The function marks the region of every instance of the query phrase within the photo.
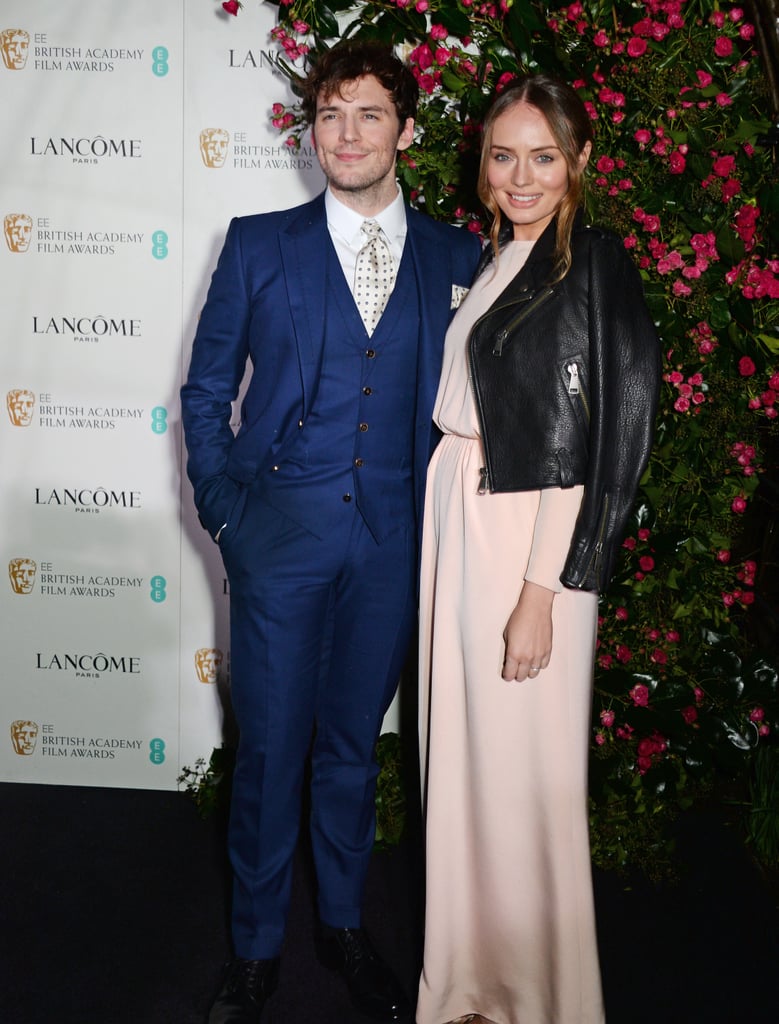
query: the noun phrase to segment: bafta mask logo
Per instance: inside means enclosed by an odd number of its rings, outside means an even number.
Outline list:
[[[39,728],[36,722],[25,720],[16,720],[11,723],[10,729],[11,737],[15,753],[20,756],[29,756],[33,754],[35,750]]]
[[[30,40],[29,33],[22,29],[6,29],[0,31],[0,49],[5,67],[11,70],[22,70],[26,64]]]
[[[224,165],[230,139],[229,131],[218,128],[211,128],[200,131],[200,148],[201,156],[206,167],[213,168],[220,168]]]
[[[35,402],[35,395],[27,389],[17,388],[7,392],[7,405],[8,413],[11,423],[17,427],[28,427],[32,421]]]
[[[8,565],[9,576],[13,592],[20,595],[31,593],[33,589],[37,567],[35,561],[29,558],[19,557],[11,559]]]
[[[11,253],[24,253],[28,251],[32,233],[32,218],[25,214],[9,214],[4,217],[4,232],[7,245]]]
[[[198,680],[204,684],[214,684],[217,682],[219,669],[222,663],[223,655],[219,649],[213,648],[200,648],[195,653],[195,664]]]

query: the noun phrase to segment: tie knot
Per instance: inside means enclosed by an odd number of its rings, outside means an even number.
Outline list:
[[[364,221],[361,226],[361,230],[368,240],[369,241],[377,238],[380,234],[382,229],[376,220],[369,219]]]

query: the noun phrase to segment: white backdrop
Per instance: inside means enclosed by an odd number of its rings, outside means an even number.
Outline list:
[[[197,318],[230,216],[296,205],[317,193],[324,181],[309,143],[293,156],[270,124],[270,105],[290,98],[288,87],[268,61],[275,8],[258,0],[247,0],[238,19],[225,16],[217,0],[3,0],[1,10],[0,123],[2,127],[2,199],[0,388],[7,404],[0,429],[1,539],[9,580],[0,590],[3,665],[0,778],[11,781],[174,789],[182,765],[192,765],[222,742],[222,701],[229,682],[228,596],[219,552],[197,522],[185,473],[178,398]]]

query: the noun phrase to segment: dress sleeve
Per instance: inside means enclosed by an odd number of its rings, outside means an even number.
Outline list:
[[[583,484],[569,488],[548,488],[540,491],[540,501],[536,517],[529,563],[525,575],[525,580],[537,584],[555,592],[561,592],[563,588],[560,578],[568,553],[583,495]]]

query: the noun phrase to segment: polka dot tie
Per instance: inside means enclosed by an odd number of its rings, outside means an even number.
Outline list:
[[[372,334],[383,312],[393,288],[395,275],[394,263],[385,237],[379,224],[374,220],[365,220],[361,226],[361,232],[368,239],[357,255],[355,275],[354,298],[368,334]]]

